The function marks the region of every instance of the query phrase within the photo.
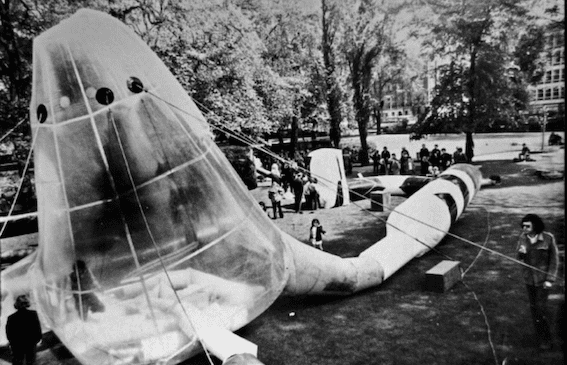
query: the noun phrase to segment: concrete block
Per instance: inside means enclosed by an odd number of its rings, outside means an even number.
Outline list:
[[[370,193],[371,203],[370,211],[379,211],[381,212],[384,211],[384,208],[389,208],[391,204],[391,194],[386,192],[380,191],[374,191]]]
[[[461,274],[459,266],[461,262],[457,261],[443,260],[432,268],[426,272],[425,286],[426,290],[442,293],[448,290],[458,282],[461,280]]]

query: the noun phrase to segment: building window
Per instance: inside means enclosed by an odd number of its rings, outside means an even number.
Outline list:
[[[553,82],[559,82],[560,80],[560,71],[562,70],[556,69],[554,70],[553,71]]]
[[[537,92],[537,100],[544,100],[544,90],[542,89],[538,89]]]
[[[560,89],[560,98],[563,99],[565,98],[565,91],[564,86],[561,86]]]
[[[552,64],[554,65],[558,65],[562,64],[563,60],[562,50],[558,50],[553,53]]]
[[[561,33],[561,32],[557,34],[557,41],[558,47],[562,47],[564,44],[564,33]]]
[[[559,87],[554,87],[553,90],[553,99],[558,99],[560,98],[560,94]]]
[[[405,110],[404,113],[406,115],[408,115],[408,110]]]
[[[550,100],[551,98],[552,91],[551,88],[546,88],[545,91],[545,100]]]
[[[551,83],[552,77],[552,72],[550,71],[546,71],[545,78],[544,84],[545,83]]]

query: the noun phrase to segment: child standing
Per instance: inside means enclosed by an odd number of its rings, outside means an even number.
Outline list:
[[[323,251],[322,240],[322,235],[326,233],[321,225],[318,219],[313,219],[312,221],[312,225],[310,229],[310,236],[309,238],[311,243],[314,247],[319,249]]]

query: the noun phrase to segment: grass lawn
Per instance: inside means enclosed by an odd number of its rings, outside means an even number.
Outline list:
[[[507,161],[486,161],[479,164],[484,176],[501,175],[501,185],[482,189],[450,232],[457,237],[446,237],[436,250],[412,261],[381,285],[349,297],[281,297],[268,311],[237,333],[259,345],[259,360],[268,365],[331,364],[501,364],[506,358],[508,364],[563,364],[562,343],[558,337],[553,351],[543,353],[537,350],[526,292],[518,264],[457,238],[461,237],[507,256],[514,256],[521,217],[530,212],[541,215],[564,253],[564,181],[543,180],[535,175],[536,168]],[[354,256],[384,236],[387,213],[369,212],[369,202],[359,202],[346,207],[295,214],[289,205],[284,218],[273,221],[282,229],[306,243],[311,219],[317,217],[326,229],[325,250],[343,257]],[[429,292],[424,289],[425,272],[441,261],[458,260],[466,273],[462,281],[444,294]],[[564,282],[554,288],[550,303],[554,318],[564,297]],[[371,168],[355,168],[354,177],[358,171],[370,176]],[[256,198],[267,201],[267,193],[255,192]],[[404,198],[393,198],[394,206]]]
[[[543,353],[537,349],[526,292],[518,265],[502,256],[483,250],[469,241],[508,256],[514,256],[520,220],[527,213],[538,213],[546,222],[547,230],[554,234],[563,254],[565,237],[564,180],[544,180],[536,176],[534,167],[502,160],[478,163],[484,176],[500,175],[503,183],[480,191],[446,238],[433,251],[411,261],[381,285],[347,297],[326,296],[294,297],[281,297],[265,312],[236,333],[258,345],[258,359],[266,365],[295,365],[452,364],[502,364],[506,358],[507,364],[563,364],[562,340],[556,336],[554,349]],[[290,204],[284,208],[285,217],[274,221],[280,228],[306,243],[311,219],[318,217],[325,229],[325,250],[342,257],[354,257],[384,236],[387,212],[369,212],[370,202],[364,201],[343,207],[300,214],[293,213]],[[443,260],[457,260],[466,273],[462,281],[444,293],[431,292],[424,289],[425,272]],[[77,361],[63,351],[60,344],[53,342],[43,346],[38,356],[38,365],[77,365]],[[550,307],[555,320],[560,305],[564,302],[564,281],[552,289]],[[209,365],[206,355],[199,355],[183,364]],[[256,188],[252,194],[269,205],[266,188]],[[358,171],[370,176],[371,167],[355,167],[353,177]],[[0,358],[9,359],[5,350],[0,352]],[[394,197],[393,206],[404,199]],[[562,264],[560,275],[565,276]],[[215,364],[222,363],[213,358]]]

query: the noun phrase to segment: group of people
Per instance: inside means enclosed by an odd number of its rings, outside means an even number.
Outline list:
[[[289,163],[285,163],[281,171],[278,164],[274,163],[271,167],[270,174],[271,180],[271,185],[268,191],[268,197],[272,205],[273,212],[272,219],[283,218],[283,211],[281,203],[287,193],[292,193],[294,200],[293,208],[295,212],[301,214],[304,207],[303,200],[305,200],[305,209],[311,210],[315,210],[322,207],[319,191],[317,178],[313,177],[308,174],[292,168]]]
[[[414,175],[414,163],[408,151],[403,147],[400,154],[399,160],[395,153],[391,153],[385,145],[381,152],[377,149],[371,154],[373,162],[373,172],[379,175]]]
[[[441,172],[445,170],[455,163],[466,163],[467,159],[460,146],[451,154],[444,148],[439,149],[439,145],[435,144],[433,149],[429,150],[424,143],[418,154],[418,159],[420,167],[419,174],[431,176],[436,176]],[[374,173],[380,175],[412,175],[416,174],[416,169],[414,161],[405,147],[402,147],[399,159],[396,153],[391,153],[385,145],[381,152],[377,149],[372,152],[373,168]]]
[[[457,147],[453,154],[451,154],[444,148],[439,149],[438,144],[435,144],[433,149],[429,150],[424,143],[419,151],[420,167],[420,174],[428,176],[436,176],[443,171],[444,171],[452,165],[459,163],[467,163],[469,162],[461,147]]]

